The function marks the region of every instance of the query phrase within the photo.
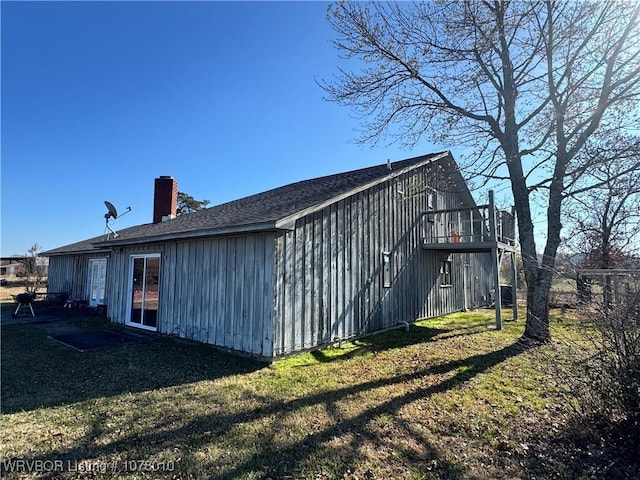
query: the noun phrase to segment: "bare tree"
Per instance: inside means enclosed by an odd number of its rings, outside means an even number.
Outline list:
[[[583,264],[588,267],[604,269],[619,267],[640,248],[640,169],[620,176],[620,171],[626,171],[629,162],[635,163],[640,155],[640,150],[630,157],[616,156],[614,142],[608,142],[603,146],[588,152],[589,155],[608,159],[596,163],[581,182],[589,187],[584,191],[577,183],[577,190],[581,192],[571,196],[568,202],[564,222],[567,226],[567,243],[574,252],[581,253],[584,258]]]
[[[26,255],[22,260],[23,266],[23,271],[25,278],[25,290],[28,292],[37,293],[40,288],[44,285],[44,281],[46,277],[46,267],[41,258],[38,256],[41,248],[38,244],[34,244],[29,249]]]
[[[518,219],[518,228],[527,287],[527,317],[524,338],[545,342],[550,338],[548,304],[555,257],[561,241],[561,208],[567,194],[589,167],[582,153],[589,142],[639,124],[638,101],[640,97],[639,2],[560,2],[452,1],[421,3],[338,3],[329,8],[328,19],[337,34],[335,45],[346,59],[359,60],[360,71],[341,70],[334,79],[322,83],[329,100],[354,108],[363,121],[362,142],[376,142],[384,138],[412,146],[424,138],[468,147],[470,152],[463,165],[467,177],[481,175],[486,180],[509,180]],[[535,196],[546,204],[546,243],[539,258],[535,241],[532,202]]]

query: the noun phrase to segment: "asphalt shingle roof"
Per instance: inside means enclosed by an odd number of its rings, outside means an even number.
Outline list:
[[[312,179],[294,183],[192,213],[182,215],[166,222],[145,224],[118,230],[118,239],[108,241],[110,244],[139,243],[149,241],[170,239],[172,236],[181,237],[206,233],[215,234],[216,230],[220,231],[256,227],[273,225],[277,221],[301,211],[324,203],[351,191],[394,174],[407,167],[442,158],[446,152],[441,152],[400,161],[392,163],[392,172],[385,164]],[[43,256],[88,251],[107,247],[104,235],[44,252]]]

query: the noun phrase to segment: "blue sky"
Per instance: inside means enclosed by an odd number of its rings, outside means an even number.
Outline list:
[[[133,211],[112,224],[116,229],[152,221],[153,178],[169,174],[178,180],[180,190],[216,204],[304,179],[377,164],[443,149],[426,143],[409,150],[393,147],[363,147],[353,143],[358,122],[347,108],[326,102],[316,81],[334,75],[341,61],[331,43],[334,35],[326,20],[326,2],[188,2],[2,2],[1,6],[2,36],[2,145],[2,255],[23,254],[35,242],[46,250],[104,233],[104,200],[109,200],[122,211],[129,205]]]

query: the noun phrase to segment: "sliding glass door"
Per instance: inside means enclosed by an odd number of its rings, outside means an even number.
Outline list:
[[[131,277],[129,283],[129,324],[138,327],[153,330],[157,330],[157,323],[159,296],[160,254],[148,254],[146,255],[136,255],[131,257],[130,266]]]

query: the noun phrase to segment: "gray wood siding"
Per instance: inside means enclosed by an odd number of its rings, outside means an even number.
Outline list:
[[[479,258],[485,254],[449,254],[425,251],[421,247],[420,214],[427,210],[430,186],[443,193],[445,205],[437,208],[454,208],[460,206],[460,197],[449,184],[445,189],[428,166],[390,180],[328,206],[321,211],[299,219],[293,231],[283,233],[276,238],[274,355],[279,355],[397,326],[400,321],[412,322],[421,317],[432,317],[464,309],[464,265],[469,263],[469,289],[490,279],[490,257]],[[383,288],[382,277],[383,252],[391,252],[393,282],[390,288]],[[452,287],[440,286],[440,262],[446,259],[452,260]],[[479,295],[475,295],[474,302],[479,305]]]
[[[470,289],[472,303],[471,308],[476,308],[482,306],[488,306],[490,303],[490,290],[495,288],[492,271],[493,261],[490,253],[481,253],[469,254],[470,274],[470,278],[471,282]]]
[[[268,358],[398,326],[400,322],[409,322],[487,304],[493,284],[490,253],[448,253],[422,249],[423,224],[421,216],[428,208],[430,193],[439,192],[438,209],[460,207],[461,197],[440,171],[424,166],[334,202],[322,209],[297,219],[293,230],[265,233],[213,237],[116,248],[107,258],[106,310],[114,322],[126,323],[128,316],[130,265],[131,255],[158,253],[161,259],[158,318],[158,332],[190,339],[245,353]],[[50,258],[49,291],[70,291],[73,298],[88,299],[88,258],[105,258],[104,254],[55,256]],[[383,252],[390,252],[392,285],[383,287]],[[452,261],[451,285],[443,287],[440,267],[443,260]]]
[[[259,356],[271,357],[272,353],[274,253],[274,234],[237,236],[219,237],[126,248],[112,255],[113,261],[109,268],[107,291],[111,300],[108,305],[109,314],[114,322],[126,323],[128,316],[128,291],[131,254],[161,253],[161,263],[158,320],[158,332],[177,336]]]
[[[88,274],[89,260],[93,258],[108,258],[108,254],[78,254],[74,255],[54,256],[49,258],[49,262],[47,286],[47,291],[52,292],[68,292],[71,299],[76,299],[85,301],[89,301],[88,282]],[[107,276],[110,267],[108,259],[107,262]]]

